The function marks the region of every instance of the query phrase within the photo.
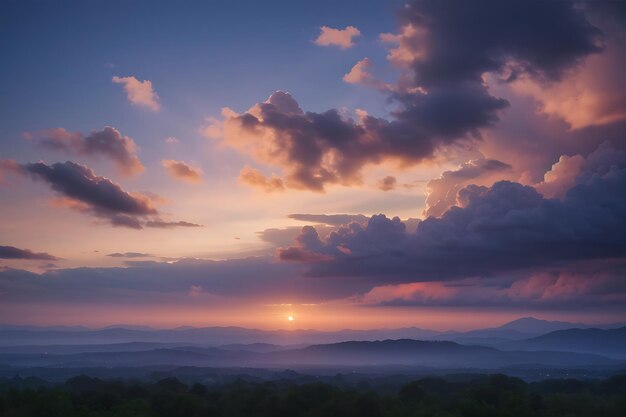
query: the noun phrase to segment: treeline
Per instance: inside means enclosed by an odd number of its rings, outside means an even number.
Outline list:
[[[626,409],[626,375],[615,376],[605,380],[549,380],[531,383],[503,375],[489,375],[463,382],[451,381],[439,378],[425,378],[411,382],[392,392],[377,389],[366,382],[356,387],[346,388],[324,383],[297,384],[291,381],[247,382],[240,380],[228,384],[207,386],[200,384],[188,386],[173,377],[154,382],[104,380],[82,376],[70,379],[64,384],[47,387],[25,388],[5,382],[0,390],[0,417],[114,417],[202,417],[206,416],[243,417],[265,416],[270,417],[336,417],[349,416],[360,417],[405,416],[444,417],[451,416],[474,417],[504,416],[508,417],[623,416]]]

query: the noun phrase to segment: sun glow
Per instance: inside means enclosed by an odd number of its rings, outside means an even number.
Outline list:
[[[294,316],[290,315],[287,317],[288,322],[289,321],[293,321],[295,320]]]

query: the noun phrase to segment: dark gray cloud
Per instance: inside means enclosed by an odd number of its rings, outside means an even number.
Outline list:
[[[0,258],[5,259],[15,259],[38,260],[48,260],[52,261],[60,259],[47,253],[43,252],[36,253],[28,249],[21,249],[16,247],[10,246],[4,246],[0,245]]]
[[[43,181],[59,194],[71,200],[66,203],[71,207],[84,212],[89,212],[98,217],[106,219],[114,226],[124,226],[134,228],[141,228],[140,217],[154,215],[158,213],[147,198],[126,192],[118,185],[106,178],[98,176],[88,167],[68,161],[64,163],[57,163],[50,165],[41,162],[24,164],[20,165],[20,171],[30,175],[33,179]]]
[[[92,131],[88,136],[78,132],[70,132],[62,128],[43,130],[27,134],[27,137],[34,139],[42,146],[50,149],[67,152],[76,155],[99,156],[104,156],[113,160],[120,172],[126,175],[131,175],[141,172],[145,169],[136,154],[137,147],[134,141],[128,136],[124,136],[115,128],[108,126],[100,131]]]
[[[545,199],[534,188],[507,181],[500,181],[489,187],[470,185],[458,192],[459,207],[453,207],[440,218],[429,218],[419,223],[414,233],[406,233],[404,224],[397,218],[389,219],[383,215],[373,216],[365,227],[355,224],[332,233],[324,242],[305,228],[292,247],[304,252],[311,252],[334,257],[333,261],[314,264],[308,274],[314,276],[372,276],[384,283],[459,279],[474,276],[492,276],[522,269],[566,265],[579,260],[621,259],[626,257],[626,198],[621,190],[626,189],[626,154],[604,147],[587,157],[587,170],[578,176],[575,186],[570,189],[562,200]]]
[[[412,45],[414,50],[424,50],[425,54],[417,54],[412,63],[416,83],[427,88],[470,82],[479,86],[483,73],[502,71],[507,64],[515,65],[514,71],[523,71],[548,79],[558,78],[565,70],[578,63],[587,55],[601,51],[601,31],[588,22],[583,10],[572,1],[512,0],[497,2],[482,0],[467,2],[460,0],[414,0],[397,14],[404,25],[411,25],[417,29],[406,41],[426,43]]]
[[[145,226],[152,227],[199,226],[192,223],[182,221],[178,222],[164,222],[155,217],[160,213],[153,206],[149,197],[141,194],[132,194],[123,190],[119,185],[104,177],[98,176],[88,167],[72,162],[48,164],[42,162],[22,164],[14,164],[12,169],[18,172],[29,176],[35,180],[44,182],[61,197],[58,201],[59,204],[67,206],[77,211],[90,214],[98,218],[103,219],[115,226],[141,229]]]

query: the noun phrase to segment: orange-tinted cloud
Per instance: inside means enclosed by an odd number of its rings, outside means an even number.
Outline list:
[[[390,90],[394,87],[375,78],[371,72],[372,64],[371,60],[367,57],[362,60],[357,62],[348,73],[343,76],[343,81],[344,81],[350,84],[361,84],[385,91]]]
[[[142,81],[133,76],[123,77],[114,76],[112,79],[113,83],[122,84],[128,99],[132,104],[143,107],[155,112],[160,110],[159,98],[153,87],[152,82],[148,80]]]
[[[360,36],[360,32],[356,27],[348,26],[343,29],[336,29],[325,26],[320,27],[321,32],[314,42],[316,44],[322,46],[336,46],[342,49],[346,49],[351,47],[354,45],[353,38]]]
[[[608,44],[602,54],[589,56],[581,66],[568,72],[564,78],[558,82],[547,85],[524,75],[510,85],[516,93],[533,97],[538,103],[538,112],[552,117],[561,119],[568,123],[572,129],[581,129],[586,127],[604,125],[626,120],[626,79],[623,75],[623,70],[626,66],[626,56],[621,45]]]
[[[198,183],[202,181],[202,171],[198,168],[193,167],[190,165],[182,161],[170,160],[163,160],[162,164],[166,169],[170,176],[177,179],[193,183]]]
[[[279,178],[275,176],[268,177],[264,175],[259,171],[247,166],[246,166],[240,170],[239,180],[243,183],[250,186],[259,188],[268,193],[284,191],[285,187],[283,181]]]
[[[377,185],[377,188],[383,191],[389,191],[395,189],[397,184],[397,179],[393,176],[386,176],[379,181]]]

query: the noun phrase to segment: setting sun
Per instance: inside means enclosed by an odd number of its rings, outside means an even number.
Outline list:
[[[291,315],[287,317],[287,320],[290,321],[294,321],[294,317]]]

